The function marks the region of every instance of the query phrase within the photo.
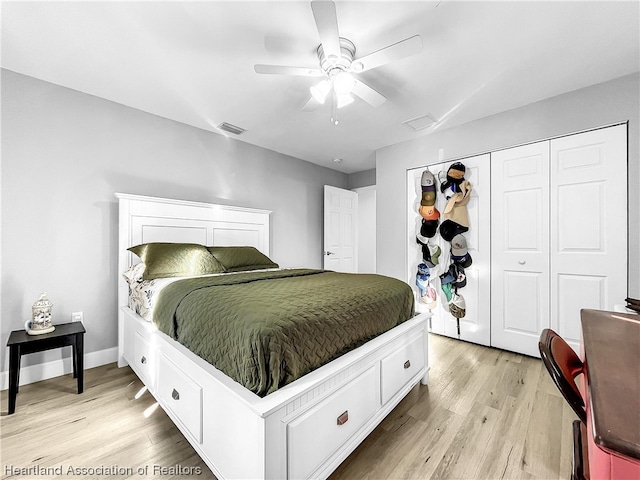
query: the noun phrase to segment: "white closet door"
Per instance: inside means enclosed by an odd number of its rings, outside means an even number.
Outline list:
[[[432,312],[432,317],[430,320],[433,332],[443,335],[451,336],[451,323],[456,319],[450,315],[446,298],[442,290],[439,276],[448,270],[449,262],[449,243],[443,240],[440,234],[438,225],[438,233],[430,240],[441,248],[441,253],[439,259],[439,263],[436,268],[432,269],[432,283],[438,294],[438,302],[437,306]],[[440,225],[444,220],[444,211],[447,201],[440,190],[440,183],[439,176],[442,171],[444,176],[449,167],[453,162],[447,162],[429,166],[437,181],[437,188],[436,207],[440,213]]]
[[[422,173],[427,167],[437,177],[437,172],[443,167],[440,165],[432,165],[407,170],[407,229],[406,233],[407,241],[407,262],[408,272],[407,281],[414,291],[417,312],[429,312],[429,309],[421,299],[416,284],[417,267],[422,261],[421,247],[416,242],[416,236],[420,231],[422,218],[418,212],[422,193],[421,184]],[[441,310],[436,308],[428,322],[430,332],[438,334],[444,334],[444,322],[442,316],[437,313]],[[432,286],[440,293],[438,280],[439,268],[430,269]],[[428,240],[433,244],[439,244],[439,234]],[[438,189],[437,199],[439,203],[441,196]],[[440,211],[440,203],[435,205]]]
[[[472,185],[472,195],[467,207],[470,225],[469,231],[464,233],[473,264],[464,271],[467,277],[467,285],[457,291],[464,297],[466,305],[466,315],[460,321],[460,339],[484,345],[490,344],[490,173],[489,154],[455,160],[465,164],[466,170],[465,177]],[[439,258],[439,264],[431,270],[431,283],[438,293],[438,303],[429,322],[431,332],[458,338],[457,320],[449,313],[448,304],[441,288],[439,275],[447,271],[450,263],[450,243],[443,240],[438,232],[429,242],[440,246],[442,252]],[[415,242],[416,233],[420,230],[421,218],[418,212],[421,190],[420,181],[422,173],[427,167],[422,167],[407,171],[407,203],[409,207],[407,223],[408,231],[408,282],[415,290],[415,277],[417,266],[421,261],[421,250]],[[438,180],[436,208],[441,212],[440,224],[444,219],[444,210],[447,202],[440,190]],[[439,171],[445,172],[453,162],[448,162],[428,166],[429,170],[438,178]],[[428,310],[416,294],[416,307],[418,311]]]
[[[469,253],[473,261],[472,265],[465,269],[467,284],[458,290],[465,300],[466,308],[466,315],[459,320],[460,326],[460,336],[458,337],[458,322],[450,313],[442,295],[441,310],[445,331],[445,335],[483,345],[490,345],[490,228],[490,155],[486,154],[457,160],[465,165],[466,169],[465,177],[472,185],[471,199],[467,205],[469,220],[469,231],[462,233],[466,239]],[[445,241],[438,235],[444,255],[443,271],[447,269],[450,257],[450,243]],[[442,214],[447,203],[442,195]],[[453,162],[449,162],[442,167],[445,172]],[[441,222],[445,219],[443,214]]]
[[[580,308],[612,310],[615,303],[623,303],[627,293],[627,142],[626,124],[551,140],[551,327],[578,352],[580,341]]]
[[[491,286],[491,345],[497,347],[539,357],[537,342],[542,329],[549,325],[549,141],[537,143],[491,153],[491,239],[492,263]]]

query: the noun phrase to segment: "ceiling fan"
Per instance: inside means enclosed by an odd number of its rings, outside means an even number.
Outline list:
[[[355,77],[357,74],[418,53],[422,50],[422,37],[415,35],[360,58],[355,58],[356,46],[349,40],[339,36],[335,2],[328,0],[312,0],[311,5],[321,44],[317,47],[319,68],[257,64],[253,66],[257,74],[274,74],[300,76],[326,77],[310,89],[312,97],[303,108],[303,110],[312,110],[329,99],[332,106],[331,122],[338,125],[337,110],[355,101],[352,94],[357,96],[375,108],[381,105],[387,100],[384,96]]]

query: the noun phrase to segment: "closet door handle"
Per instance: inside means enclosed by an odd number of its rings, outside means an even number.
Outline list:
[[[174,388],[171,395],[174,400],[178,400],[180,399],[180,395],[178,391]]]
[[[145,356],[142,356],[140,360],[140,361],[142,364],[146,364],[147,362],[147,360]]]
[[[404,369],[406,369],[410,368],[411,365],[410,360],[407,360],[404,364]]]

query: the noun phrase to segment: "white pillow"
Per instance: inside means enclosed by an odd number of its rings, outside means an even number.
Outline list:
[[[128,284],[138,283],[142,282],[144,270],[145,270],[145,263],[140,262],[134,265],[133,265],[123,273],[123,277],[124,277]]]

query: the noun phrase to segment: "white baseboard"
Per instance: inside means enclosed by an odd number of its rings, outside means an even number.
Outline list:
[[[73,369],[71,357],[66,358],[34,365],[24,367],[20,369],[20,385],[24,385],[60,376],[71,373]],[[89,369],[117,361],[118,351],[117,347],[111,348],[95,352],[85,353],[84,358],[84,370]],[[0,373],[0,390],[4,390],[8,389],[8,371],[4,371]]]

